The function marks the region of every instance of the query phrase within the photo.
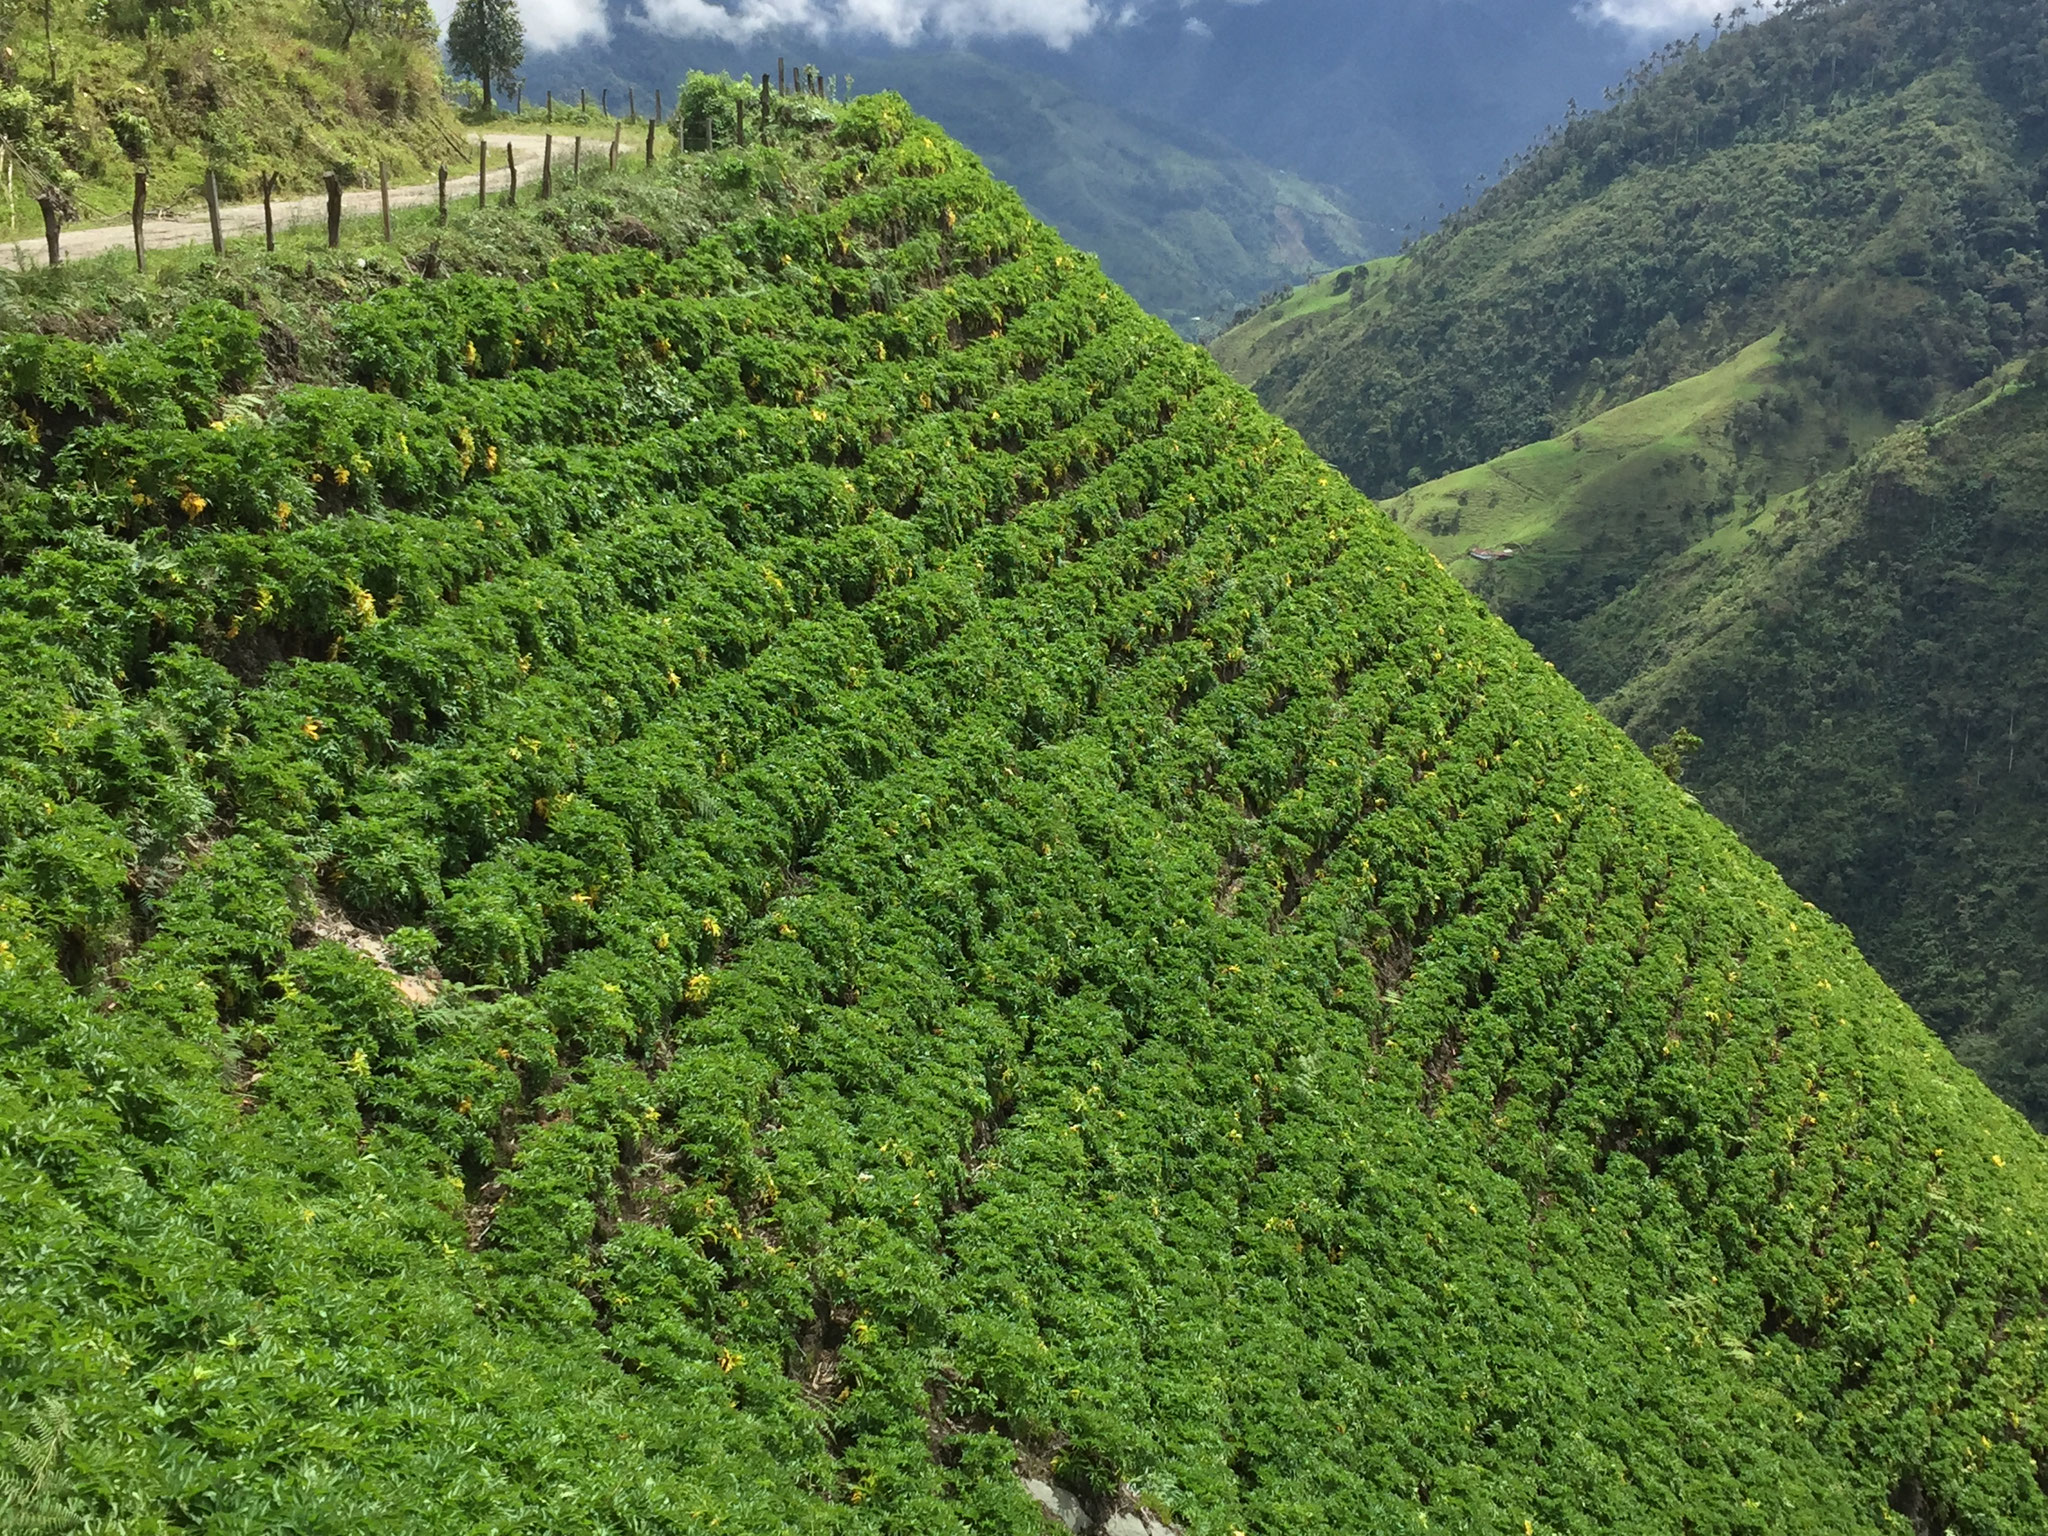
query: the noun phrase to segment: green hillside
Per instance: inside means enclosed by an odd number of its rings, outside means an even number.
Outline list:
[[[148,169],[152,211],[196,203],[209,164],[230,200],[254,199],[267,172],[287,194],[314,191],[330,170],[373,183],[380,158],[402,179],[431,179],[434,164],[462,143],[459,126],[442,100],[432,18],[422,3],[358,0],[351,8],[364,18],[350,37],[337,9],[307,0],[257,0],[172,6],[156,0],[56,0],[47,10],[52,47],[44,46],[44,6],[15,6],[0,24],[12,52],[0,70],[0,131],[16,170],[8,181],[10,227],[22,238],[42,231],[35,195],[42,185],[55,185],[69,202],[71,219],[105,221],[130,214],[135,168]]]
[[[2037,1136],[1952,1059],[1852,948],[1341,478],[895,97],[871,97],[746,151],[683,156],[540,205],[405,216],[396,243],[170,260],[147,282],[83,264],[10,284],[0,561],[0,1415],[11,1523],[141,1531],[1046,1531],[1021,1473],[1085,1497],[1098,1529],[1141,1506],[1188,1532],[2036,1533],[2047,1523],[2048,1159]]]
[[[1388,511],[1646,745],[1689,728],[1704,741],[1685,781],[1797,887],[1850,925],[1880,970],[1958,1051],[2039,1125],[2048,1124],[2048,914],[2042,906],[2042,691],[2048,667],[2036,617],[2047,576],[2040,509],[2048,500],[2048,411],[2037,362],[2010,367],[1934,419],[1887,436],[1844,471],[1801,478],[1842,430],[1809,417],[1776,338],[1765,338],[1721,367],[1601,415],[1570,434],[1428,484],[1388,504]],[[1506,547],[1514,557],[1489,564],[1465,552]]]
[[[1938,1031],[2047,1127],[2048,1097],[2024,1064],[2048,1055],[2048,860],[2028,746],[2048,724],[2026,679],[2048,659],[2031,614],[2029,499],[2041,495],[2034,418],[2004,388],[2048,338],[2039,188],[2048,174],[2038,122],[2043,82],[2012,41],[2048,31],[2048,10],[1976,0],[1934,14],[1885,0],[1798,7],[1700,51],[1670,50],[1607,113],[1575,120],[1473,209],[1401,260],[1355,273],[1340,304],[1326,281],[1218,340],[1215,355],[1366,483],[1406,489],[1387,508],[1646,746],[1688,727],[1707,742],[1688,784],[1807,896],[1848,921],[1879,968]],[[1924,416],[1925,431],[1976,456],[1947,460],[1925,529],[1899,526],[1887,475],[1903,424]],[[1461,561],[1468,551],[1505,549],[1509,560]],[[1994,733],[2004,768],[1986,780]],[[1698,639],[1706,612],[1726,633]]]
[[[2048,34],[2048,9],[2037,0],[1966,0],[1933,8],[1895,0],[1803,0],[1706,48],[1674,47],[1643,68],[1609,111],[1576,117],[1474,204],[1396,263],[1349,287],[1348,306],[1309,317],[1256,354],[1221,346],[1243,380],[1366,490],[1387,495],[1564,432],[1614,405],[1706,369],[1780,327],[1797,347],[1814,394],[1835,410],[1910,418],[2048,337],[2048,258],[2036,203],[2048,160],[2034,130],[2048,94],[2031,41]]]

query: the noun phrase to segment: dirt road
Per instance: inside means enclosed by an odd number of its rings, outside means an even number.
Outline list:
[[[487,185],[489,193],[503,192],[509,182],[504,149],[511,144],[522,190],[531,196],[538,193],[544,143],[542,134],[489,135],[490,164]],[[61,258],[70,262],[116,251],[133,252],[133,226],[125,223],[66,229],[61,238]],[[203,206],[198,212],[145,217],[144,240],[149,251],[209,242],[211,230]],[[298,227],[324,228],[327,201],[324,194],[273,202],[274,223],[279,233]],[[222,234],[227,238],[262,233],[263,211],[260,202],[222,206]],[[477,185],[475,158],[476,135],[471,135],[467,165],[450,163],[449,193],[451,206],[475,200]],[[0,262],[22,267],[43,265],[46,255],[46,241],[40,237],[0,243]],[[391,188],[390,197],[393,209],[430,205],[437,199],[437,182]],[[377,190],[347,190],[342,197],[345,219],[378,214],[380,204]],[[583,154],[587,165],[602,165],[609,153],[610,138],[594,127],[584,133]],[[574,132],[555,135],[555,175],[566,178],[570,170]],[[620,157],[644,154],[644,142],[627,133],[622,139]]]

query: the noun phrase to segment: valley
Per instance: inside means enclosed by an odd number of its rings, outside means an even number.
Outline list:
[[[2040,804],[2045,750],[2027,507],[2041,494],[2032,402],[2043,332],[2039,149],[2023,129],[2037,85],[2010,67],[2007,39],[2040,23],[2024,6],[1963,5],[1924,35],[1895,6],[1806,4],[1703,50],[1669,49],[1606,114],[1579,118],[1446,228],[1403,257],[1322,278],[1217,340],[1216,356],[1340,465],[1647,748],[1686,728],[1703,741],[1685,782],[1811,898],[1849,922],[1879,970],[2014,1102],[2048,1125],[2031,1063],[2048,1049]]]

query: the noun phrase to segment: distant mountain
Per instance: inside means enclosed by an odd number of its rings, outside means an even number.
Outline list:
[[[1591,19],[1576,0],[1273,0],[1166,8],[1067,50],[1016,44],[992,56],[1055,76],[1098,99],[1171,121],[1202,126],[1252,156],[1342,191],[1367,225],[1421,230],[1467,199],[1465,190],[1565,114],[1570,102],[1595,103],[1643,51],[1640,36]]]
[[[1687,726],[1705,739],[1688,782],[1810,897],[1849,921],[1889,981],[2040,1124],[2047,1125],[2048,947],[2048,647],[2039,630],[2048,420],[2032,358],[2048,347],[2047,78],[2038,67],[2048,8],[2041,0],[1968,0],[1934,10],[1893,0],[1800,5],[1710,46],[1662,53],[1609,112],[1574,119],[1471,211],[1403,257],[1321,279],[1218,340],[1217,356],[1423,540],[1647,746]],[[1470,549],[1515,551],[1505,560],[1459,559]]]
[[[1393,0],[1366,8],[1345,0],[1290,0],[1290,4],[1174,6],[1092,34],[1065,51],[1025,42],[979,44],[976,51],[879,51],[872,40],[823,41],[793,31],[744,47],[656,32],[624,6],[613,6],[608,38],[530,58],[527,93],[611,90],[615,107],[633,84],[643,105],[694,69],[756,74],[782,57],[854,75],[859,88],[901,87],[1077,244],[1094,250],[1138,300],[1192,334],[1277,286],[1400,245],[1404,227],[1425,228],[1577,97],[1590,100],[1625,70],[1635,46],[1618,28],[1589,23],[1569,0]]]
[[[1234,310],[1271,290],[1386,249],[1399,238],[1390,227],[1363,229],[1349,212],[1343,194],[1263,163],[1210,133],[1103,105],[1048,77],[1004,67],[967,54],[884,57],[862,62],[855,71],[860,84],[900,89],[981,156],[997,176],[1022,191],[1033,210],[1074,243],[1101,255],[1107,269],[1145,306],[1190,334],[1221,329]]]

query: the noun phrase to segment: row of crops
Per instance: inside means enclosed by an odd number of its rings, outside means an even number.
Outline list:
[[[1974,1536],[2042,1528],[2043,1163],[2033,1135],[1953,1064],[1851,949],[1348,486],[894,97],[871,97],[805,142],[693,160],[523,217],[530,267],[449,258],[330,311],[333,374],[285,385],[257,303],[227,280],[166,323],[7,336],[0,557],[0,1049],[0,1426],[56,1450],[8,1489],[142,1531],[846,1529],[1039,1532],[1019,1466],[1103,1493],[1128,1485],[1187,1531],[1849,1532],[1936,1518]],[[670,249],[568,236],[679,202],[718,217]]]

